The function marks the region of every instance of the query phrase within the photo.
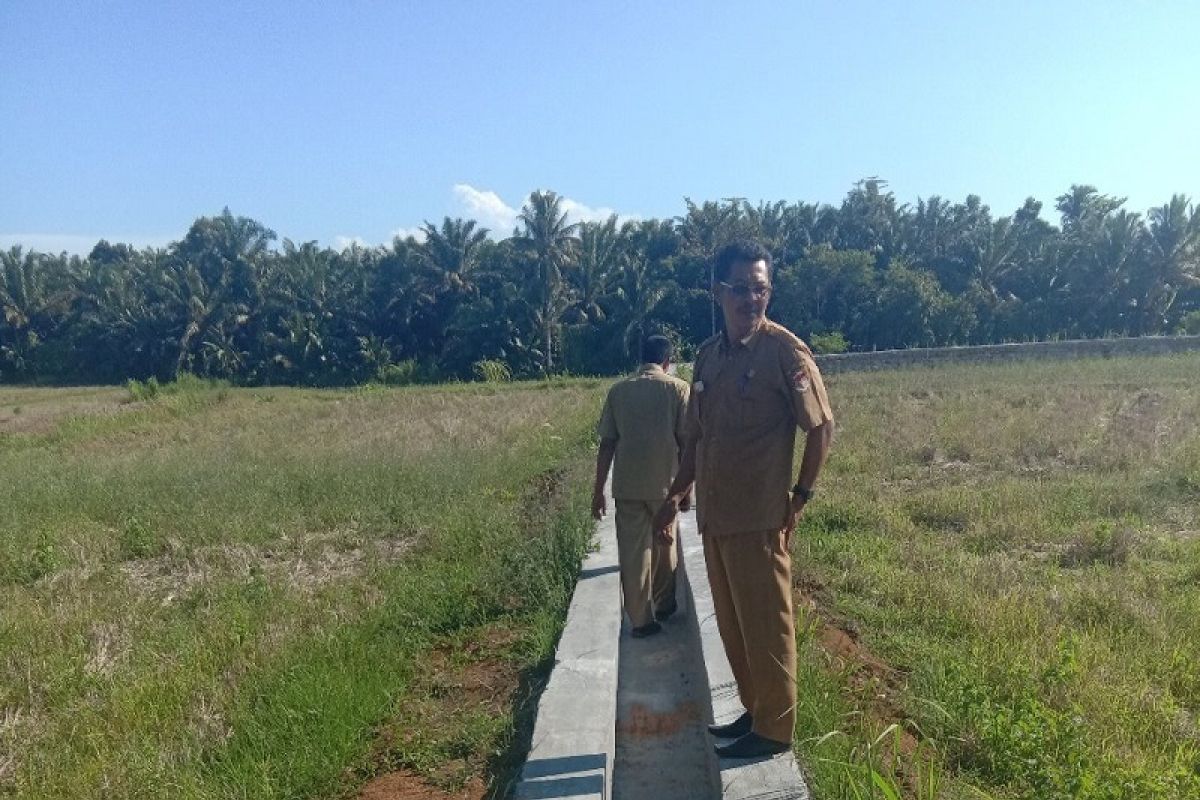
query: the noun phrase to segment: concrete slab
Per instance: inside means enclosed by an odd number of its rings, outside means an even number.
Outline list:
[[[693,619],[697,629],[709,690],[709,709],[712,721],[721,724],[733,721],[743,712],[732,671],[726,658],[717,628],[713,603],[704,561],[703,544],[697,530],[694,513],[681,515],[680,523],[683,559],[687,572],[691,606],[694,610]],[[720,777],[722,796],[726,800],[809,800],[810,796],[799,767],[792,752],[770,759],[752,760],[717,759],[711,748],[717,741],[706,734],[708,741],[707,751],[713,760]]]
[[[663,633],[647,638],[633,639],[626,619],[621,634],[618,679],[616,733],[617,745],[613,786],[614,800],[717,800],[719,781],[705,731],[708,718],[708,686],[700,651],[700,644],[690,605],[685,571],[681,562],[677,575],[677,613],[663,623]]]
[[[520,800],[533,800],[543,798],[584,798],[604,800],[612,796],[612,766],[614,761],[618,652],[621,618],[620,589],[615,530],[612,514],[596,525],[597,550],[585,558],[555,657],[555,666],[539,701],[530,752],[512,796]]]
[[[742,713],[733,676],[720,642],[694,513],[681,515],[680,614],[667,623],[665,633],[649,639],[632,640],[623,628],[615,529],[612,515],[596,525],[597,550],[585,558],[555,657],[555,666],[540,699],[530,752],[512,796],[518,800],[549,798],[581,798],[607,800],[614,797],[614,774],[618,748],[618,725],[622,726],[620,798],[703,798],[720,796],[729,800],[810,800],[794,754],[758,761],[718,760],[712,750],[715,740],[702,730],[707,721],[729,722]],[[658,744],[650,748],[638,720],[657,733]],[[623,712],[618,719],[618,694]]]

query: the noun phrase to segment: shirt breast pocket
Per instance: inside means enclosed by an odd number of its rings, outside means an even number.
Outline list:
[[[783,399],[777,389],[771,386],[764,380],[744,376],[739,382],[736,417],[739,428],[749,432],[769,428],[776,424],[783,408]]]

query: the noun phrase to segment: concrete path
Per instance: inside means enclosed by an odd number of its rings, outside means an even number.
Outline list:
[[[681,568],[677,589],[679,611],[665,623],[663,633],[644,639],[632,639],[628,619],[624,619],[620,643],[617,699],[615,768],[613,784],[613,800],[703,800],[719,798],[716,788],[718,781],[705,728],[708,720],[707,679],[701,658],[698,632],[690,617],[690,594]]]
[[[596,529],[598,547],[583,564],[549,682],[540,699],[529,755],[513,795],[518,800],[541,798],[587,798],[597,800],[706,800],[719,797],[734,800],[808,800],[808,794],[793,755],[755,761],[718,761],[712,749],[715,742],[704,728],[711,721],[728,722],[741,712],[730,669],[717,633],[703,556],[693,514],[681,515],[679,611],[665,626],[665,632],[647,639],[633,640],[622,617],[614,526],[611,513]]]
[[[697,627],[709,697],[709,711],[713,720],[722,724],[733,721],[743,712],[732,671],[724,652],[717,627],[714,608],[704,562],[703,543],[696,530],[694,514],[689,514],[681,521],[683,562],[690,578],[692,615],[690,621]],[[755,760],[717,759],[722,799],[734,800],[809,800],[809,794],[793,752],[772,758]]]

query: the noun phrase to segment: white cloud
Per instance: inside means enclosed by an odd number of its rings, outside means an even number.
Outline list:
[[[411,236],[418,242],[423,242],[427,239],[427,234],[423,226],[416,226],[414,227],[401,227],[394,230],[391,235],[393,239],[396,238],[405,239]]]
[[[640,219],[633,215],[623,215],[608,207],[593,208],[569,198],[562,198],[562,209],[567,213],[569,222],[603,222],[616,213],[619,222],[630,221]]]
[[[361,248],[368,248],[369,246],[365,240],[359,236],[338,235],[334,237],[334,249],[340,251],[344,250],[353,245],[357,245]]]
[[[519,209],[509,205],[495,191],[478,189],[468,184],[454,184],[453,191],[460,204],[463,217],[477,220],[482,226],[490,229],[494,238],[503,238],[509,236],[516,225]],[[568,197],[561,197],[561,206],[570,222],[592,222],[603,221],[616,213],[620,222],[635,221],[641,217],[629,214],[622,214],[609,207],[592,207]]]
[[[504,202],[494,191],[477,189],[467,184],[460,183],[453,186],[453,192],[462,206],[467,217],[476,220],[482,226],[490,229],[495,237],[504,238],[512,233],[519,211]]]
[[[0,233],[0,248],[7,249],[17,245],[23,246],[25,250],[56,254],[66,251],[70,255],[87,256],[98,241],[104,238],[112,244],[124,243],[138,250],[148,247],[163,248],[176,239],[172,237],[143,235],[127,236],[111,236],[43,233]]]

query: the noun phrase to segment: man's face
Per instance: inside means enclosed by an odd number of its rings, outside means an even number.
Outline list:
[[[768,268],[764,259],[752,262],[737,262],[732,265],[729,276],[716,284],[717,298],[721,305],[728,331],[737,338],[741,338],[754,330],[763,320],[770,297],[771,286]]]

